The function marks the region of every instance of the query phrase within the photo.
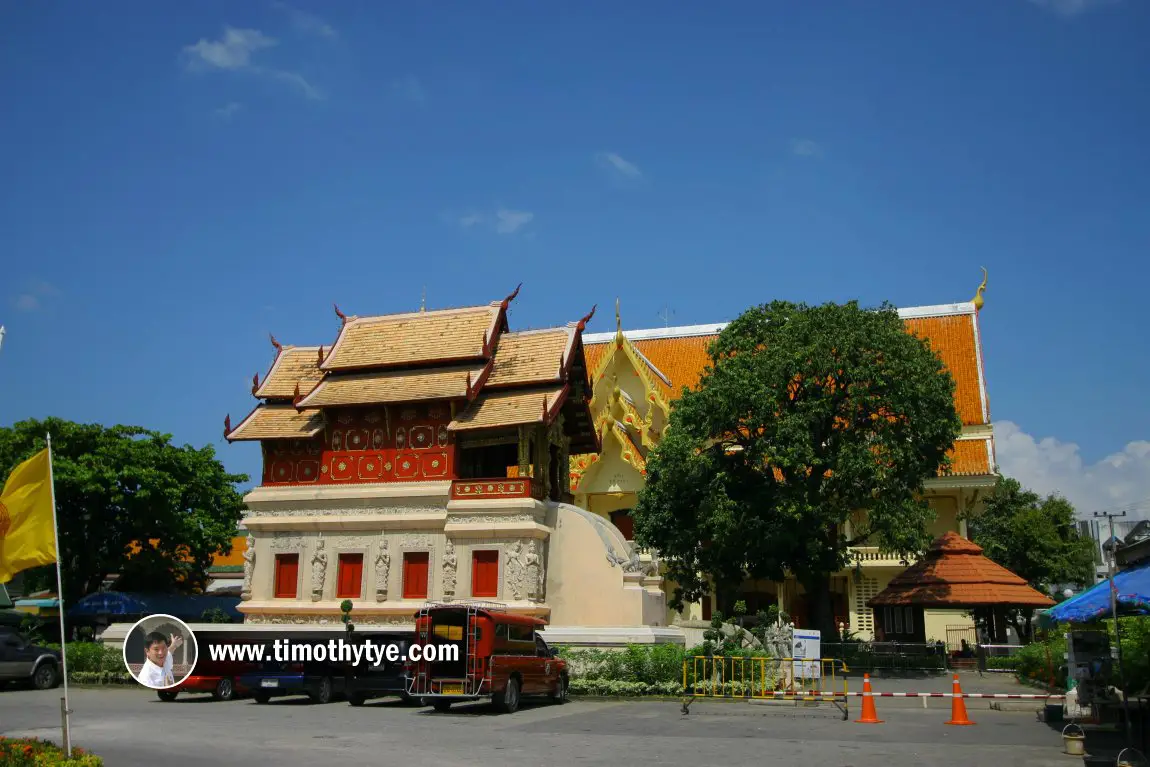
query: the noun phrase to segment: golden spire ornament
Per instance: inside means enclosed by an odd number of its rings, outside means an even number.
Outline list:
[[[977,312],[983,308],[984,303],[983,294],[987,286],[988,273],[985,267],[981,267],[983,272],[983,279],[976,292],[976,296],[971,300]]]

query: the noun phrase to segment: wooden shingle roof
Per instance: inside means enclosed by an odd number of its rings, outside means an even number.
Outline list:
[[[316,409],[299,411],[291,404],[260,404],[234,429],[230,427],[230,417],[225,420],[225,437],[229,442],[236,441],[274,439],[297,439],[310,438],[324,429],[325,421],[321,411]]]
[[[474,364],[431,368],[388,370],[332,375],[327,377],[297,403],[298,408],[317,408],[339,406],[397,404],[420,401],[471,398],[482,386],[492,364],[479,362]]]
[[[572,350],[576,336],[576,327],[566,327],[505,333],[499,339],[494,358],[494,365],[486,386],[494,388],[558,382],[562,380],[564,366]]]
[[[277,355],[263,382],[258,382],[258,375],[252,394],[259,399],[292,400],[298,385],[300,390],[306,392],[312,389],[323,376],[318,367],[319,357],[322,351],[321,346],[281,346],[273,340],[277,348]]]
[[[564,385],[532,389],[515,389],[481,394],[468,408],[449,424],[449,430],[459,432],[508,427],[541,423],[550,423],[558,413],[566,398],[568,387]]]

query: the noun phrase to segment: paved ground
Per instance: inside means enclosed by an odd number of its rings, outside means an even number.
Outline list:
[[[855,724],[859,709],[854,698],[849,722],[832,706],[804,707],[780,703],[758,705],[699,700],[684,717],[677,702],[572,701],[564,705],[528,704],[515,715],[496,715],[484,704],[461,706],[446,715],[383,700],[355,709],[342,702],[321,706],[286,698],[261,706],[244,699],[220,704],[200,695],[162,704],[150,690],[128,689],[71,689],[73,743],[105,756],[107,767],[131,766],[275,763],[287,767],[343,758],[345,764],[388,763],[410,767],[437,766],[618,765],[632,763],[690,767],[712,764],[804,764],[840,767],[955,767],[993,765],[1036,767],[1083,764],[1081,759],[1062,755],[1059,731],[1037,721],[1033,712],[994,711],[970,701],[975,727],[945,727],[949,706],[936,699],[925,711],[919,702],[880,700],[881,725]],[[34,735],[59,741],[60,691],[9,690],[0,692],[0,736]]]

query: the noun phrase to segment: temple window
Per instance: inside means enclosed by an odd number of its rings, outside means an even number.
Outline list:
[[[341,553],[339,557],[337,584],[337,598],[357,599],[361,596],[363,572],[363,553]]]
[[[499,550],[480,550],[473,552],[472,571],[472,597],[497,597],[499,582]]]
[[[299,562],[299,554],[277,554],[275,558],[274,585],[274,594],[275,598],[293,599],[297,597]]]
[[[428,595],[429,552],[405,552],[403,560],[403,599],[426,599]]]
[[[514,472],[508,470],[518,468],[518,447],[516,442],[511,441],[504,443],[472,446],[460,445],[459,460],[457,471],[458,479],[492,479],[513,476]]]

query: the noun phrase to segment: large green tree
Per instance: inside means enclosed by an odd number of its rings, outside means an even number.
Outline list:
[[[634,511],[634,531],[639,544],[658,549],[676,586],[670,601],[677,608],[714,590],[722,608],[733,603],[735,590],[745,578],[780,580],[793,573],[807,590],[811,621],[827,635],[834,633],[829,577],[849,564],[848,546],[871,545],[904,557],[923,551],[933,513],[923,496],[924,480],[936,476],[962,427],[954,405],[954,381],[927,342],[909,333],[893,307],[865,311],[855,302],[816,306],[776,302],[750,309],[724,328],[709,350],[711,361],[695,391],[684,389],[673,410],[668,431],[647,462],[648,479]],[[850,519],[850,538],[842,533]]]
[[[999,477],[993,494],[986,499],[982,512],[968,517],[968,531],[973,541],[983,548],[984,555],[1026,580],[1034,588],[1047,594],[1052,586],[1070,585],[1082,587],[1093,583],[1095,546],[1090,538],[1080,535],[1075,523],[1075,509],[1066,498],[1055,495],[1041,497],[1012,478]],[[1033,634],[1033,608],[1007,611],[1006,615],[1022,641],[1029,641]]]
[[[235,484],[249,481],[247,476],[227,473],[211,447],[173,446],[170,436],[137,427],[82,424],[51,418],[42,421],[28,420],[0,430],[0,477],[6,477],[16,465],[46,446],[46,434],[51,434],[55,492],[62,553],[61,568],[67,604],[98,590],[106,575],[119,574],[116,589],[127,591],[195,591],[204,588],[215,552],[228,552],[243,511],[242,497]],[[28,585],[55,589],[55,566],[25,570]]]

